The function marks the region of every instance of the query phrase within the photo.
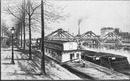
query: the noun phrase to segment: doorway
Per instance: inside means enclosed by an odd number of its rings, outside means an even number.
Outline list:
[[[72,60],[74,56],[74,54],[70,54],[70,60]]]

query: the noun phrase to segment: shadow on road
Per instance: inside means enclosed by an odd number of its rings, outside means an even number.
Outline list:
[[[7,50],[2,50],[5,51],[13,51],[9,49]]]
[[[11,63],[3,63],[1,64],[8,65],[14,65]]]
[[[30,60],[28,59],[13,59],[16,60]]]

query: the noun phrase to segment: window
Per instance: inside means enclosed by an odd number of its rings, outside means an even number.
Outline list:
[[[77,53],[76,57],[79,58],[79,53]]]
[[[73,52],[72,57],[74,57],[74,53]]]
[[[51,50],[49,48],[49,53],[51,53]]]
[[[70,54],[70,60],[72,60],[74,56],[74,53]]]
[[[46,47],[46,52],[48,52],[48,49]]]
[[[53,52],[54,51],[50,49],[50,53],[52,54]]]

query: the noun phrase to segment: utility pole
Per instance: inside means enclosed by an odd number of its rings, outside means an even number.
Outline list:
[[[46,74],[45,69],[45,61],[44,48],[44,6],[43,8],[44,4],[43,6],[43,0],[41,0],[41,50],[42,54],[41,63],[41,74]]]

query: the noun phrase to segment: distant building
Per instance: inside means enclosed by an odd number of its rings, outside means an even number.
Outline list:
[[[121,38],[122,43],[130,43],[130,33],[126,32],[121,32],[120,29],[116,28],[115,27],[114,33]]]
[[[102,28],[101,31],[101,35],[103,35],[99,38],[102,39],[103,44],[106,48],[107,45],[107,48],[111,48],[112,46],[113,50],[115,48],[120,49],[124,48],[123,49],[127,47],[130,47],[130,33],[126,32],[119,31],[121,30],[118,28]]]
[[[109,33],[109,32],[113,32],[114,30],[114,28],[110,27],[105,27],[101,28],[101,37],[102,37]]]
[[[119,45],[123,45],[122,44],[121,38],[117,36],[114,32],[108,32],[110,33],[106,34],[102,40],[103,40],[102,43],[103,41],[103,46],[109,49],[116,49]]]

